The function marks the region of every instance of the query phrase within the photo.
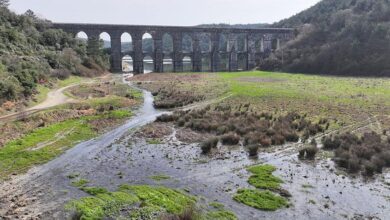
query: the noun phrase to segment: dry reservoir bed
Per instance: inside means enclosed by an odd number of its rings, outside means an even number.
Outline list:
[[[18,175],[0,185],[0,216],[6,219],[62,219],[71,218],[102,219],[106,216],[116,219],[120,217],[138,219],[182,219],[186,216],[198,216],[194,219],[386,219],[390,214],[390,175],[387,167],[373,177],[366,178],[359,174],[349,174],[333,162],[334,152],[318,149],[314,160],[298,160],[299,150],[307,146],[315,135],[318,148],[322,147],[321,140],[323,136],[336,135],[340,128],[356,133],[360,133],[374,130],[382,133],[388,127],[387,102],[374,110],[364,102],[372,95],[356,96],[359,102],[352,104],[340,100],[321,103],[314,99],[312,103],[317,107],[298,108],[297,103],[308,102],[308,97],[291,101],[292,95],[284,97],[282,92],[273,98],[274,102],[270,103],[271,97],[264,97],[266,90],[260,90],[260,96],[242,98],[246,87],[262,85],[266,88],[282,85],[292,88],[293,93],[297,93],[297,79],[292,76],[279,75],[271,76],[267,73],[247,73],[236,81],[230,81],[233,75],[219,76],[214,74],[206,75],[175,75],[174,82],[167,82],[171,75],[164,75],[161,79],[155,75],[136,77],[135,81],[145,81],[138,85],[150,89],[161,106],[178,107],[183,100],[194,108],[203,109],[210,104],[212,110],[221,103],[243,111],[255,113],[270,112],[272,116],[262,115],[269,120],[267,130],[273,128],[272,136],[280,138],[259,139],[235,128],[213,129],[214,125],[196,126],[192,123],[175,121],[152,123],[162,112],[153,108],[152,94],[144,91],[144,103],[132,118],[123,125],[95,139],[81,143],[48,163],[31,169],[26,174]],[[281,124],[275,123],[280,117],[287,114],[285,110],[295,110],[314,125],[320,125],[322,129],[317,129],[304,144],[301,140],[306,136],[304,129],[300,131],[294,124],[298,119],[283,118]],[[374,115],[364,120],[354,121],[349,117],[336,117],[343,110],[357,115],[355,104],[359,105],[360,117]],[[207,153],[203,152],[200,143],[216,136],[222,140]],[[233,132],[239,137],[239,143],[230,143],[234,138],[227,138],[227,143],[223,145],[224,136]],[[255,122],[256,128],[247,128],[254,134],[272,135],[259,129]],[[258,157],[249,157],[252,147],[258,142]],[[279,133],[275,126],[280,127],[289,126],[289,133],[283,132]],[[312,113],[325,104],[328,110],[319,114]],[[322,91],[322,96],[332,96],[339,91]],[[389,94],[384,90],[384,94],[376,97],[372,102],[380,101]],[[339,110],[334,117],[328,117],[334,108]],[[370,85],[383,84],[388,82],[373,82],[369,81]],[[197,206],[189,209],[181,204],[188,204]],[[187,91],[197,91],[194,97]],[[248,117],[242,117],[237,114],[237,119],[243,120]],[[281,142],[281,136],[289,140]],[[164,186],[155,189],[148,186]],[[197,121],[199,115],[191,119]],[[233,111],[229,117],[236,116]],[[181,191],[169,191],[174,188]],[[329,123],[322,121],[325,117]]]

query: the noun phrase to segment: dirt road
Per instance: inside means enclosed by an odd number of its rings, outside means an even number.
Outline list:
[[[35,106],[26,109],[20,112],[18,112],[2,116],[0,116],[0,122],[5,122],[9,121],[14,120],[21,117],[25,117],[32,114],[52,107],[76,101],[76,100],[69,97],[64,94],[64,91],[70,88],[80,85],[80,84],[93,83],[99,80],[106,79],[110,77],[110,74],[106,74],[102,76],[94,79],[84,80],[80,82],[76,83],[50,91],[47,95],[46,99],[41,103]]]

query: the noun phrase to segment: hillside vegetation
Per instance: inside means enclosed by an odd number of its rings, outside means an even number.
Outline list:
[[[272,26],[279,27],[297,27],[299,31],[297,38],[293,41],[288,43],[283,49],[277,52],[259,66],[265,70],[281,70],[290,72],[332,74],[341,75],[367,75],[390,76],[390,2],[387,0],[323,0],[314,6],[290,18],[275,24]]]
[[[94,48],[88,48],[85,42],[77,40],[70,34],[65,33],[61,30],[51,29],[49,21],[37,18],[31,10],[22,15],[18,15],[10,11],[5,4],[0,4],[0,106],[7,101],[15,101],[28,99],[33,95],[37,93],[37,84],[48,85],[55,79],[66,79],[70,74],[81,76],[92,76],[100,74],[104,72],[108,65],[108,60],[101,50]]]

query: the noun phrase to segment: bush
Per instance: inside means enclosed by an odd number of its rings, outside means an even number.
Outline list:
[[[351,158],[348,161],[348,170],[350,173],[354,173],[358,172],[361,168],[360,162],[358,158],[355,156]]]
[[[196,109],[189,111],[179,111],[170,116],[165,115],[158,117],[157,121],[162,122],[174,122],[180,127],[184,126],[194,131],[216,135],[220,135],[221,143],[228,145],[234,145],[238,144],[242,136],[244,146],[254,145],[258,145],[262,147],[267,147],[273,145],[281,145],[288,141],[295,142],[299,141],[297,120],[299,120],[303,130],[312,123],[296,113],[290,113],[284,116],[274,117],[270,114],[263,113],[259,114],[252,112],[242,112],[227,106],[221,104],[216,106],[215,108],[207,107],[203,109]],[[169,96],[165,90],[162,90],[159,95]],[[248,107],[238,107],[241,108],[250,108],[247,104]]]
[[[297,142],[299,141],[299,137],[297,133],[293,132],[287,132],[284,134],[282,135],[284,136],[286,141],[289,142]]]
[[[271,141],[272,139],[272,144],[275,145],[281,145],[285,144],[285,140],[286,141],[284,136],[280,134],[275,134],[277,135],[272,136]]]
[[[272,139],[264,135],[260,137],[260,143],[262,147],[267,147],[271,146],[272,142]]]
[[[216,137],[212,137],[201,143],[200,147],[201,147],[203,155],[204,154],[208,154],[211,150],[212,148],[216,148],[219,141],[220,140]]]
[[[57,70],[53,70],[51,75],[53,75],[51,76],[59,79],[62,80],[68,79],[71,74],[71,72],[69,70],[65,69],[55,69]]]
[[[177,116],[173,114],[169,115],[167,114],[163,114],[165,115],[158,116],[156,120],[158,122],[172,122],[176,120],[177,118]]]
[[[222,144],[227,145],[237,145],[239,143],[240,139],[241,138],[237,135],[233,133],[228,133],[230,134],[223,135],[221,138],[221,140]]]
[[[248,148],[249,156],[254,157],[258,155],[258,153],[259,145],[253,144],[251,145],[250,145],[246,148]]]
[[[366,161],[364,165],[364,175],[369,176],[369,177],[373,176],[375,172],[377,169],[377,168],[374,163],[370,162],[371,161]]]
[[[333,139],[332,137],[325,137],[323,140],[323,145],[324,149],[329,150],[333,150],[339,148],[341,144],[341,141],[337,138]]]
[[[384,162],[387,167],[390,167],[390,150],[388,150],[384,152],[380,155],[381,158]]]
[[[373,157],[372,157],[370,162],[374,165],[375,165],[376,169],[376,172],[381,173],[382,173],[384,166],[385,168],[386,162],[379,156],[375,156]]]
[[[245,135],[244,139],[244,143],[245,147],[247,145],[251,145],[260,143],[260,138],[259,134],[252,132],[250,133],[246,135]]]
[[[304,148],[299,151],[299,156],[297,156],[301,159],[314,160],[316,155],[318,152],[319,151],[317,147],[312,145],[313,146],[309,146]]]

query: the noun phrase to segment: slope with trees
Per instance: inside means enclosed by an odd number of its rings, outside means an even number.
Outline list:
[[[66,33],[61,30],[50,28],[50,22],[39,18],[29,9],[24,15],[18,15],[12,12],[7,8],[8,4],[8,0],[0,0],[0,105],[7,101],[15,101],[28,99],[33,95],[37,93],[37,85],[42,84],[47,84],[56,79],[66,79],[69,75],[90,76],[101,74],[108,68],[108,61],[107,56],[102,51],[87,47],[86,43],[76,39],[70,34]]]
[[[272,26],[277,27],[298,27],[299,33],[294,41],[288,43],[282,50],[273,54],[260,65],[260,69],[306,73],[314,73],[344,75],[367,75],[390,76],[390,2],[387,0],[345,0],[341,1],[337,0],[323,0],[314,6],[290,18],[277,23]]]

